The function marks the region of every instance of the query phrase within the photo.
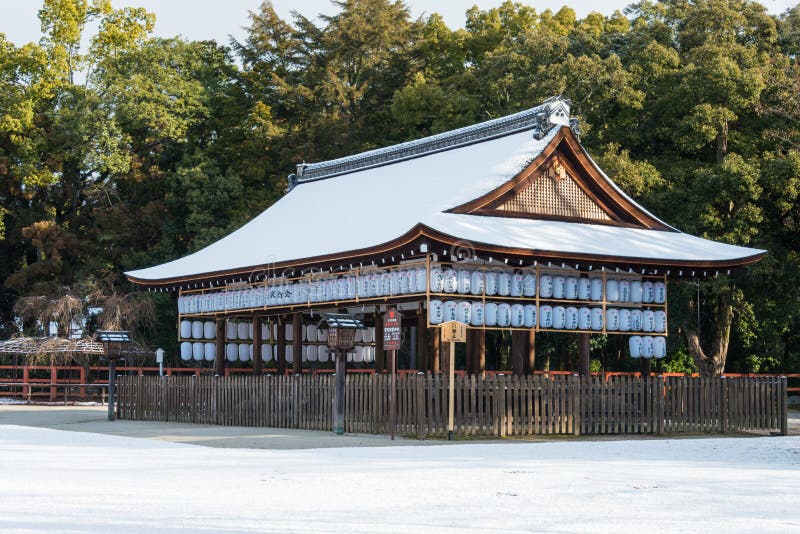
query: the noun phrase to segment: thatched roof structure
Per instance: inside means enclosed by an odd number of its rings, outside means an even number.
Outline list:
[[[0,354],[7,355],[37,356],[44,355],[93,355],[102,356],[104,352],[103,343],[88,338],[74,339],[69,339],[61,337],[16,337],[0,342]],[[131,341],[120,348],[121,356],[140,357],[152,356],[153,352],[135,342]]]

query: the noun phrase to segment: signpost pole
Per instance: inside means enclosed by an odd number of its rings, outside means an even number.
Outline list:
[[[448,440],[453,442],[454,438],[454,382],[455,360],[455,341],[451,340],[449,343],[449,385],[448,400],[449,398],[448,407]]]
[[[389,401],[390,423],[390,435],[392,440],[394,440],[396,429],[396,381],[397,359],[397,351],[400,347],[401,339],[401,315],[395,308],[389,307],[383,317],[383,348],[389,351],[390,355],[389,359],[390,371],[390,397]]]
[[[336,356],[335,372],[335,413],[334,430],[337,435],[344,435],[345,388],[346,368],[346,354],[340,350],[336,350]]]
[[[391,378],[390,403],[390,432],[391,440],[395,440],[396,425],[397,421],[396,400],[396,371],[397,351],[393,349],[390,352]]]

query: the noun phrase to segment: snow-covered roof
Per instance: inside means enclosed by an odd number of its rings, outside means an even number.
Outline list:
[[[561,117],[549,118],[553,105],[543,111],[541,106],[520,115],[524,119],[497,124],[494,120],[472,128],[435,136],[436,143],[415,142],[392,154],[392,150],[372,151],[359,156],[307,167],[285,196],[241,228],[201,250],[168,263],[126,273],[135,283],[156,284],[258,270],[270,265],[312,263],[315,258],[375,248],[406,235],[415,229],[428,228],[454,238],[495,246],[580,257],[594,255],[674,264],[679,261],[701,263],[732,262],[761,255],[763,251],[713,242],[671,230],[650,230],[611,225],[446,213],[453,208],[485,195],[511,180],[548,148],[565,125]],[[482,129],[493,133],[482,141],[457,142],[473,136]],[[558,109],[563,109],[564,101],[558,101]]]

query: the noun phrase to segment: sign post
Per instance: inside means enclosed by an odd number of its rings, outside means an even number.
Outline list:
[[[396,425],[396,383],[397,353],[401,344],[401,314],[393,307],[389,307],[383,317],[384,350],[389,350],[390,354],[390,368],[391,372],[390,379],[390,431],[391,439],[394,441]]]
[[[466,338],[467,324],[456,321],[449,321],[441,324],[441,340],[449,342],[449,358],[448,403],[448,440],[454,440],[454,398],[455,342],[465,342]]]

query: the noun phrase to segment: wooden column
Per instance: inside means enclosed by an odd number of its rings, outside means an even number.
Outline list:
[[[578,340],[579,364],[579,374],[582,376],[590,376],[590,348],[589,333],[578,333]]]
[[[386,368],[386,359],[383,342],[384,338],[383,323],[382,317],[379,311],[374,314],[375,322],[375,369],[377,373],[383,372]]]
[[[514,375],[521,376],[525,374],[525,365],[526,361],[525,354],[527,332],[519,330],[514,330],[512,333],[512,345],[511,350],[512,370]]]
[[[533,328],[526,332],[525,354],[526,358],[525,365],[525,373],[530,374],[534,374],[535,368],[535,361],[536,351],[535,346],[536,332]]]
[[[253,374],[258,375],[262,374],[263,370],[262,349],[261,351],[262,339],[262,334],[261,330],[262,326],[262,318],[257,316],[253,318]]]
[[[441,365],[442,361],[441,356],[441,341],[440,328],[430,328],[429,335],[431,342],[431,350],[430,354],[431,362],[431,371],[434,375],[440,373],[442,368]]]
[[[476,364],[475,373],[483,377],[485,376],[486,362],[485,333],[484,329],[475,329],[474,339]]]
[[[477,359],[476,345],[477,341],[476,330],[469,329],[467,330],[466,345],[465,370],[468,375],[476,373]],[[444,366],[446,373],[449,368],[450,367]]]
[[[293,374],[302,374],[302,356],[303,346],[302,339],[303,337],[302,314],[298,312],[294,313],[292,318],[293,332]]]
[[[225,343],[226,331],[225,319],[216,319],[216,324],[215,343],[216,347],[215,366],[215,374],[223,377],[225,369],[225,351],[226,347]]]
[[[286,374],[287,367],[286,356],[286,338],[285,321],[283,316],[279,316],[276,323],[277,335],[275,336],[277,345],[275,353],[277,372],[280,376]]]
[[[427,329],[427,320],[424,309],[423,310],[420,306],[417,323],[417,339],[418,369],[423,372],[424,372],[430,369],[430,355],[428,350]]]

